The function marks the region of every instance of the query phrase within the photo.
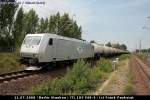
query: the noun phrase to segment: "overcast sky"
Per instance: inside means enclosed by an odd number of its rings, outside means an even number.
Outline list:
[[[134,49],[139,47],[139,42],[141,38],[142,44],[142,48],[150,48],[150,18],[146,18],[150,15],[150,0],[16,0],[23,2],[27,1],[29,2],[34,1],[38,1],[45,2],[45,4],[22,4],[23,7],[25,11],[27,11],[32,8],[35,10],[40,17],[47,17],[58,12],[58,11],[62,14],[65,12],[69,13],[72,19],[77,20],[78,25],[82,25],[82,32],[83,30],[82,38],[88,41],[93,40],[94,40],[100,43],[106,43],[110,41],[110,42],[117,43],[117,42],[126,44],[127,45],[129,50],[134,50]],[[141,28],[145,26],[148,28],[143,29]]]

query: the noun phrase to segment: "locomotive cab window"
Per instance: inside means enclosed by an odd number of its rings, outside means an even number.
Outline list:
[[[53,39],[51,37],[49,40],[49,45],[53,45]]]

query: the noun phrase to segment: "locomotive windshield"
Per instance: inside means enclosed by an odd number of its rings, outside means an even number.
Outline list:
[[[41,40],[41,36],[27,36],[24,41],[23,44],[38,45],[39,45],[39,44]]]

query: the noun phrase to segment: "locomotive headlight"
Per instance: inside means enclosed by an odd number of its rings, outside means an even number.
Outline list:
[[[38,54],[33,54],[33,57],[37,58],[38,56]]]

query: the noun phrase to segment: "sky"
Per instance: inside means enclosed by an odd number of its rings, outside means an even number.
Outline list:
[[[126,44],[129,50],[131,51],[137,49],[135,48],[139,48],[139,43],[141,39],[142,47],[143,48],[150,48],[150,17],[149,19],[150,13],[150,0],[18,0],[16,1],[23,3],[19,6],[22,6],[26,12],[33,8],[37,13],[40,17],[44,17],[44,18],[48,17],[53,14],[55,14],[59,11],[61,14],[66,13],[64,12],[69,13],[71,18],[77,21],[78,25],[82,26],[82,38],[88,41],[93,40],[94,40],[99,43],[105,43],[110,42],[115,43]],[[25,4],[25,2],[44,2],[40,4]],[[145,28],[142,27],[147,27]]]

